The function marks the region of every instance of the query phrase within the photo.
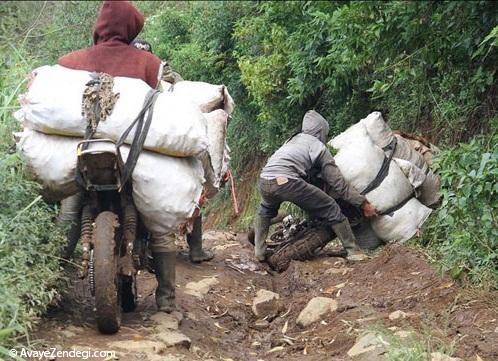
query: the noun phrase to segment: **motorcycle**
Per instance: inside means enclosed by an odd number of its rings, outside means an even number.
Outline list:
[[[278,224],[267,241],[267,254],[266,261],[273,270],[280,272],[285,271],[292,260],[297,260],[302,261],[311,259],[317,256],[320,251],[332,240],[337,236],[329,225],[323,221],[318,219],[308,219],[302,220],[291,215],[285,216],[279,215],[272,220],[271,224]],[[350,217],[349,219],[360,248],[370,250],[378,247],[384,243],[375,236],[368,221],[361,217],[359,218]],[[327,251],[326,256],[337,257],[347,257],[347,252],[343,249]],[[251,229],[248,234],[248,241],[254,246],[254,229]]]
[[[82,196],[81,229],[82,257],[80,277],[89,281],[91,293],[95,300],[96,320],[99,331],[105,334],[115,333],[119,330],[121,321],[121,312],[129,312],[135,310],[137,303],[137,285],[136,278],[138,271],[146,267],[146,230],[140,223],[132,197],[131,186],[129,182],[122,183],[123,165],[118,154],[119,150],[113,140],[105,139],[88,139],[80,142],[77,149],[79,182],[83,189]]]

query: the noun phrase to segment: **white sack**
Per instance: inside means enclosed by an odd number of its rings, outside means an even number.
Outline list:
[[[218,109],[222,109],[230,115],[233,112],[235,104],[227,89],[224,85],[213,85],[205,82],[189,81],[181,81],[168,88],[168,91],[186,98],[190,100],[198,106],[203,113],[208,113]]]
[[[428,165],[423,156],[411,146],[410,142],[398,134],[394,134],[383,118],[381,112],[373,112],[360,121],[366,128],[369,135],[375,144],[381,148],[388,146],[393,140],[395,136],[397,139],[397,145],[393,156],[399,159],[407,160],[418,167],[424,172],[428,169]]]
[[[229,115],[221,108],[210,113],[204,114],[207,122],[207,131],[209,142],[209,152],[214,173],[217,180],[215,186],[219,187],[220,179],[223,176],[222,171],[224,167],[226,146],[226,135]]]
[[[42,186],[42,193],[45,198],[50,201],[56,202],[77,193],[78,187],[75,181],[75,173],[77,157],[76,154],[76,148],[80,139],[76,138],[64,137],[43,134],[35,131],[26,129],[24,132],[16,133],[17,143],[17,149],[27,164],[27,168],[32,178]]]
[[[413,164],[406,160],[397,158],[393,158],[392,161],[396,162],[396,163],[400,168],[404,174],[408,179],[413,187],[413,188],[417,188],[423,184],[426,179],[425,173],[419,168]]]
[[[415,189],[417,199],[425,205],[430,206],[438,202],[440,198],[440,179],[430,169],[427,174],[426,174],[418,167],[408,161],[396,158],[393,158],[410,182]]]
[[[422,204],[416,199],[412,197],[403,207],[389,215],[378,216],[372,219],[371,224],[374,231],[381,239],[387,242],[394,241],[405,241],[413,237],[429,216],[432,210]]]
[[[369,136],[363,124],[357,123],[341,134],[331,140],[330,144],[334,147],[339,150],[335,157],[335,161],[346,181],[356,189],[361,192],[376,178],[385,157],[384,153],[381,148],[375,145]],[[376,207],[380,213],[401,203],[404,200],[413,192],[413,188],[408,180],[395,162],[390,162],[388,175],[384,179],[378,187],[366,194],[366,198]]]
[[[56,134],[70,136],[84,136],[87,123],[81,112],[82,95],[87,83],[91,78],[89,72],[69,69],[57,65],[41,67],[35,70],[36,75],[28,93],[21,98],[22,109],[15,116],[27,127],[48,134]],[[201,112],[189,99],[170,92],[164,92],[158,96],[155,104],[152,122],[144,145],[145,149],[164,154],[178,156],[189,156],[198,154],[207,149],[208,145],[206,122]],[[129,126],[143,107],[144,99],[150,88],[143,80],[115,76],[113,92],[120,94],[112,113],[107,119],[99,124],[95,138],[108,138],[117,140]],[[134,131],[132,131],[125,142],[129,143],[133,140]]]
[[[391,143],[394,137],[392,131],[383,118],[381,112],[372,112],[365,118],[360,121],[366,128],[369,135],[375,144],[381,148],[385,147]]]
[[[154,152],[143,151],[140,155],[132,176],[133,184],[133,199],[143,222],[149,232],[158,233],[174,233],[191,218],[198,205],[203,188],[204,179],[202,166],[200,161],[192,157],[179,158],[166,156]],[[128,147],[122,147],[122,156],[126,159]]]
[[[202,191],[203,171],[200,161],[192,157],[179,158],[167,156],[143,150],[139,157],[132,176],[133,184],[133,198],[147,228],[152,232],[165,233],[174,232],[191,217],[196,207]],[[20,139],[17,144],[18,150],[26,160],[36,179],[45,188],[45,192],[58,195],[58,200],[76,193],[78,189],[74,178],[76,167],[76,146],[81,139],[49,135],[26,129],[20,135]],[[124,145],[121,150],[125,160],[130,148]]]
[[[430,170],[427,174],[424,182],[418,190],[420,192],[420,196],[418,197],[421,202],[427,206],[431,206],[437,203],[441,197],[440,190],[440,180],[438,176],[437,176]]]

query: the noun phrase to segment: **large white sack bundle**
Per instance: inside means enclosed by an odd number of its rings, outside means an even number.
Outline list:
[[[76,148],[80,139],[76,138],[47,135],[31,130],[26,129],[22,132],[15,134],[17,142],[16,146],[18,151],[27,164],[27,168],[32,178],[42,186],[42,194],[48,201],[57,202],[78,192],[78,187],[75,181],[75,174],[77,157],[76,152]]]
[[[151,231],[161,233],[174,232],[190,218],[195,210],[203,188],[203,170],[200,161],[192,157],[177,158],[143,150],[139,157],[132,176],[133,186],[133,198],[146,226]],[[26,160],[37,180],[48,194],[57,196],[51,200],[60,200],[76,193],[78,188],[74,178],[77,163],[76,150],[77,144],[82,139],[43,134],[26,128],[22,133],[18,134],[19,138],[17,145],[19,151]],[[122,155],[125,161],[129,151],[129,146],[121,146]]]
[[[176,233],[192,216],[197,207],[202,193],[204,181],[202,163],[194,157],[186,157],[182,158],[165,156],[157,153],[143,151],[140,155],[132,176],[133,184],[133,199],[143,222],[149,232],[158,233]],[[128,147],[122,147],[123,159],[128,155]]]
[[[360,192],[364,190],[376,177],[380,169],[385,158],[385,155],[381,148],[375,145],[367,133],[366,129],[362,123],[357,123],[330,141],[329,144],[340,151],[334,157],[337,165],[347,182]],[[398,205],[406,199],[414,191],[410,183],[396,163],[391,161],[389,164],[389,171],[387,175],[379,186],[366,194],[366,198],[376,207],[380,213]]]
[[[91,72],[69,69],[57,65],[41,67],[35,70],[36,75],[27,93],[21,99],[22,108],[15,116],[27,127],[48,134],[56,134],[70,136],[84,136],[87,123],[81,112],[82,95],[87,83],[91,78]],[[208,148],[206,122],[198,107],[187,98],[178,93],[164,92],[158,96],[155,104],[152,122],[144,145],[145,149],[164,154],[178,156],[188,156],[197,155]],[[117,141],[142,109],[145,97],[151,88],[142,80],[122,77],[115,77],[113,91],[120,94],[118,99],[110,116],[99,124],[95,138],[109,138]],[[130,143],[134,135],[134,129],[129,135],[125,142]]]
[[[173,93],[189,99],[198,106],[203,113],[208,113],[218,109],[222,109],[230,115],[233,112],[235,104],[225,85],[215,85],[203,82],[195,81],[181,81],[165,89],[165,91]]]
[[[431,209],[423,205],[417,199],[413,198],[399,209],[388,215],[379,216],[372,219],[371,224],[374,231],[378,237],[387,242],[394,241],[398,241],[402,242],[407,240],[414,236],[418,230],[430,215]]]

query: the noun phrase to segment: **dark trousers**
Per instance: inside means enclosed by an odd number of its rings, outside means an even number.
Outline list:
[[[331,225],[339,223],[346,219],[337,201],[319,188],[301,179],[288,179],[287,183],[279,185],[275,179],[265,179],[261,178],[259,186],[262,199],[258,214],[263,217],[271,219],[276,216],[282,202],[288,201],[293,203],[308,213],[309,217],[325,220]]]

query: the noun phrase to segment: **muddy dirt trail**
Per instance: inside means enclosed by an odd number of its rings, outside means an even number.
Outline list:
[[[448,278],[437,275],[420,252],[404,246],[389,246],[375,253],[370,260],[358,263],[347,263],[342,259],[322,256],[308,262],[293,262],[284,273],[274,274],[253,259],[251,246],[243,240],[243,236],[225,232],[206,232],[205,245],[214,250],[216,255],[213,261],[198,265],[188,262],[186,249],[179,252],[177,260],[177,303],[182,315],[156,314],[153,293],[155,286],[155,276],[144,271],[139,278],[140,303],[136,312],[124,314],[120,332],[115,335],[101,335],[96,330],[89,293],[81,282],[74,282],[71,291],[60,307],[41,320],[33,338],[36,350],[54,346],[59,350],[114,350],[122,361],[143,360],[288,360],[385,360],[391,345],[386,340],[378,348],[375,343],[356,345],[366,330],[390,328],[403,338],[413,334],[423,340],[452,346],[452,356],[467,360],[498,360],[498,293],[485,293],[463,289]],[[321,296],[309,305],[307,315],[299,315],[310,300]],[[255,298],[262,300],[254,307]],[[91,360],[105,360],[97,357]]]

